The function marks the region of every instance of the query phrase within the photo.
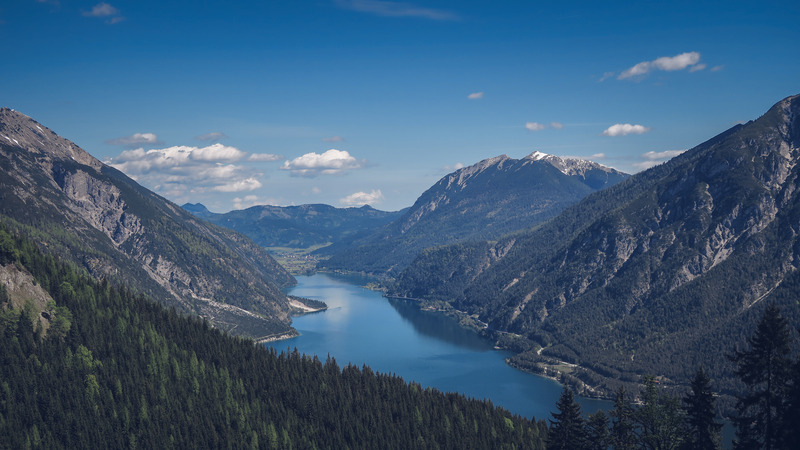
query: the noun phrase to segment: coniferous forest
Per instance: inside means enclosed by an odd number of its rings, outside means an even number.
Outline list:
[[[14,309],[6,288],[0,291],[0,448],[282,448],[544,448],[548,425],[508,413],[486,401],[479,401],[407,383],[397,376],[375,373],[367,367],[339,366],[332,358],[324,362],[295,352],[278,354],[246,339],[232,337],[210,327],[204,320],[182,316],[124,288],[97,281],[40,251],[30,240],[11,234],[0,224],[0,268],[32,274],[34,282],[53,298],[41,313],[29,302]],[[50,326],[44,327],[39,316],[47,317]]]
[[[721,449],[721,424],[717,418],[712,381],[700,367],[691,383],[691,389],[682,398],[663,391],[653,376],[643,376],[643,389],[636,398],[628,394],[623,387],[618,391],[613,408],[608,414],[599,411],[584,418],[570,388],[565,387],[550,421],[547,449],[593,450],[598,449]],[[733,443],[734,449],[795,449],[800,441],[800,357],[792,360],[790,346],[792,334],[788,321],[774,305],[768,305],[754,335],[748,339],[748,349],[735,351],[727,356],[736,364],[736,373],[747,389],[739,396],[732,422],[736,425],[736,436]]]

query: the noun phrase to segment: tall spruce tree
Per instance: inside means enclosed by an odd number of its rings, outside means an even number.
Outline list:
[[[720,433],[723,425],[715,421],[715,399],[711,387],[711,381],[701,366],[691,383],[691,390],[683,399],[685,405],[687,430],[685,447],[689,450],[721,449]]]
[[[781,448],[786,427],[783,422],[792,364],[790,357],[790,332],[787,319],[782,316],[778,307],[769,305],[758,325],[755,334],[747,341],[751,349],[744,351],[737,351],[729,358],[738,365],[734,373],[747,385],[747,394],[739,398],[737,405],[738,416],[734,419],[737,426],[737,433],[735,447],[743,449],[765,449],[769,450]]]
[[[637,440],[635,429],[634,416],[635,412],[631,400],[627,398],[624,387],[620,387],[614,403],[614,408],[610,413],[613,419],[610,439],[615,450],[631,450],[636,448]]]
[[[635,413],[636,420],[639,425],[640,441],[644,448],[650,450],[675,450],[681,446],[684,434],[683,425],[683,412],[681,408],[679,399],[660,391],[653,376],[649,375],[644,377],[644,389],[641,394],[642,405]]]
[[[566,450],[578,450],[586,448],[586,431],[579,404],[575,401],[573,393],[569,387],[565,386],[557,404],[558,412],[552,414],[553,418],[548,436],[547,448],[553,450],[557,449]]]
[[[587,437],[588,443],[587,448],[590,450],[607,450],[611,443],[610,439],[609,420],[608,416],[601,410],[598,411],[588,416],[586,424],[587,426]]]
[[[783,437],[785,439],[784,446],[788,448],[800,444],[800,356],[798,356],[793,366],[788,397],[788,402],[785,415],[786,432]]]

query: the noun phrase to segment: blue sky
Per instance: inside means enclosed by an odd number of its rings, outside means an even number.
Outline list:
[[[421,193],[449,171],[502,153],[518,159],[536,150],[558,155],[587,158],[632,173],[700,143],[739,122],[756,118],[780,99],[800,92],[800,2],[662,1],[614,2],[537,2],[338,0],[250,2],[7,0],[0,4],[0,105],[20,110],[174,202],[202,202],[217,213],[258,204],[328,203],[338,207],[368,203],[379,209],[394,210],[411,205]]]

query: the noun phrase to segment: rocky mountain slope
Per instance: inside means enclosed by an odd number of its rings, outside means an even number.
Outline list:
[[[324,264],[325,268],[364,271],[380,274],[395,275],[408,265],[420,251],[426,248],[466,240],[494,238],[506,233],[533,226],[555,216],[565,208],[591,193],[625,179],[628,175],[593,162],[574,159],[564,159],[537,151],[524,158],[517,160],[504,155],[485,160],[447,175],[420,196],[413,206],[399,218],[374,234],[335,254]]]
[[[185,313],[202,315],[219,327],[244,335],[255,337],[294,332],[290,325],[288,300],[280,288],[295,282],[263,249],[242,235],[199,220],[184,210],[144,188],[117,170],[103,164],[73,143],[60,137],[28,116],[4,107],[0,111],[0,219],[9,226],[29,235],[43,246],[78,264],[94,276],[123,282]]]
[[[759,119],[737,126],[667,162],[587,198],[536,230],[495,241],[425,251],[398,279],[395,295],[444,300],[488,323],[489,329],[513,333],[525,339],[515,344],[520,353],[512,362],[536,371],[549,356],[584,366],[572,374],[593,386],[603,379],[635,379],[643,373],[653,373],[684,384],[701,364],[726,388],[736,389],[727,354],[734,345],[742,345],[768,303],[777,303],[795,326],[800,325],[800,237],[800,95],[780,101]]]
[[[307,248],[332,244],[342,245],[369,234],[400,216],[404,211],[392,212],[380,211],[366,205],[359,208],[338,208],[322,204],[311,204],[283,207],[279,206],[261,205],[220,214],[210,212],[201,204],[186,204],[182,207],[196,216],[216,224],[239,232],[249,237],[261,247],[276,247]]]

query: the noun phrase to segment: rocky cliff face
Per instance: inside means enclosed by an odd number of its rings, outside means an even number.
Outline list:
[[[590,196],[533,232],[515,236],[509,252],[487,265],[472,266],[469,280],[457,273],[439,279],[440,287],[432,286],[427,296],[449,299],[455,307],[476,313],[494,329],[516,332],[545,347],[541,354],[581,363],[601,373],[634,378],[636,373],[654,373],[685,381],[701,363],[716,376],[728,380],[732,375],[724,355],[740,344],[768,301],[782,305],[795,324],[800,324],[800,309],[797,304],[800,257],[800,165],[800,95],[779,102],[758,120],[735,127],[664,164],[637,175],[613,187]],[[429,268],[434,260],[445,266],[453,254],[445,249],[423,255],[398,279],[397,294],[419,292],[426,278],[417,266]],[[538,355],[528,352],[521,360],[536,362]]]
[[[399,218],[371,236],[356,242],[352,247],[335,255],[325,263],[326,267],[395,275],[408,265],[419,252],[425,248],[466,240],[495,238],[507,233],[530,227],[549,219],[595,190],[609,186],[627,178],[627,174],[587,161],[563,159],[537,152],[519,161],[503,155],[485,160],[447,175],[420,196],[413,206]]]
[[[120,172],[103,164],[75,145],[23,114],[4,108],[0,111],[0,217],[22,232],[29,234],[43,245],[82,266],[93,275],[123,282],[187,313],[202,315],[218,326],[241,334],[259,338],[277,333],[291,333],[288,300],[280,288],[295,281],[260,247],[237,233],[200,221],[183,210],[140,186]]]

